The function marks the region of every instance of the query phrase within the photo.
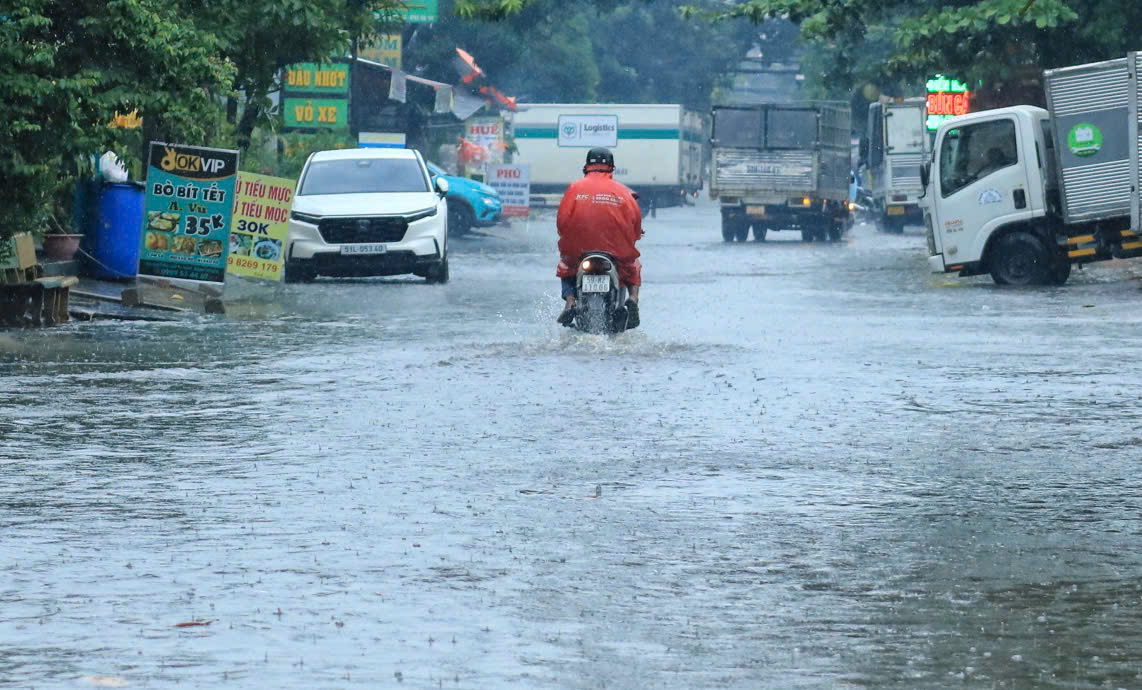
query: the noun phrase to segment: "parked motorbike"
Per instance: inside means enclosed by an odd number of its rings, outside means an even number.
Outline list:
[[[617,334],[626,330],[628,314],[625,305],[628,297],[627,290],[620,282],[616,262],[612,256],[601,252],[592,252],[583,255],[579,261],[576,279],[576,312],[572,326],[583,332],[593,334]]]

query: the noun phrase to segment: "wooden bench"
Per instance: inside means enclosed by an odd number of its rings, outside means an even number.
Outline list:
[[[69,321],[69,300],[70,288],[78,283],[78,278],[70,276],[38,278],[30,282],[12,285],[0,285],[0,324],[14,326],[23,326],[30,322],[32,326],[53,325]]]

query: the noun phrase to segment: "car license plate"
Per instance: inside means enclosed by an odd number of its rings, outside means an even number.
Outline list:
[[[905,215],[905,208],[900,206],[888,206],[886,209],[886,214],[892,216]]]
[[[381,254],[387,252],[387,245],[379,243],[363,243],[359,244],[349,244],[341,245],[340,252],[343,255],[360,255]]]
[[[584,275],[582,279],[582,291],[586,293],[602,293],[609,292],[611,285],[609,275]]]
[[[745,207],[746,214],[750,216],[759,217],[764,217],[766,214],[766,210],[765,206],[757,206],[751,205]]]

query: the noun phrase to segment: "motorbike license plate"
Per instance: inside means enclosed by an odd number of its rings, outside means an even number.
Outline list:
[[[602,293],[609,292],[611,287],[610,279],[610,275],[584,275],[582,278],[582,291],[586,293]]]
[[[387,245],[379,243],[363,243],[359,244],[351,244],[341,245],[340,252],[343,255],[362,255],[381,254],[387,252]]]
[[[748,205],[744,208],[747,215],[755,217],[764,217],[766,214],[766,210],[765,206]]]
[[[905,208],[900,206],[888,206],[886,209],[886,215],[895,216],[901,215],[905,215]]]

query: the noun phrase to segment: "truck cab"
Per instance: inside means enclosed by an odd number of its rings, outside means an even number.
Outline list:
[[[926,128],[927,111],[925,98],[910,98],[891,102],[870,104],[864,148],[863,164],[866,170],[867,185],[879,226],[886,232],[901,233],[906,223],[920,224],[924,216],[918,202],[923,194],[920,173],[921,165],[929,156],[929,138]]]
[[[1063,283],[1069,274],[1070,262],[1060,238],[1066,234],[1059,219],[1056,165],[1048,111],[1034,106],[1015,106],[956,117],[942,125],[936,135],[932,165],[925,167],[924,221],[926,226],[930,268],[936,272],[956,272],[963,276],[990,273],[999,284]]]

